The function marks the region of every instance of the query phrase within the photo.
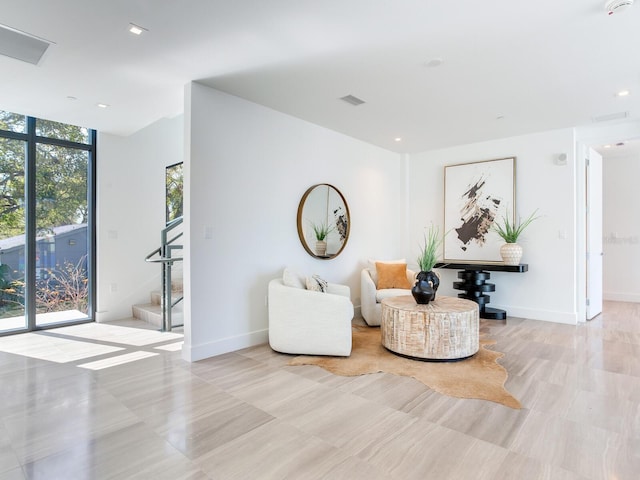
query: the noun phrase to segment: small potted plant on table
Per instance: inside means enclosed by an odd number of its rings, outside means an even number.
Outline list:
[[[538,210],[536,209],[532,214],[523,221],[520,217],[517,222],[512,222],[505,216],[502,217],[502,222],[494,222],[492,229],[506,242],[500,249],[500,253],[503,259],[504,265],[519,265],[523,252],[522,247],[517,243],[518,239],[527,226],[539,217],[536,214]]]

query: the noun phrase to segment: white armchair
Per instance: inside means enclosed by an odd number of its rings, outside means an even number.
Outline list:
[[[379,326],[381,323],[382,312],[381,303],[384,298],[406,295],[411,295],[411,289],[401,289],[397,288],[383,289],[378,290],[376,284],[375,275],[372,275],[370,268],[364,268],[361,272],[361,314],[368,326]],[[415,282],[416,272],[410,269],[406,270],[407,279],[412,286]]]
[[[329,283],[326,292],[319,292],[285,285],[282,279],[272,279],[268,285],[269,342],[272,349],[281,353],[295,354],[349,356],[352,348],[352,333],[353,305],[350,299],[350,290],[348,286]]]

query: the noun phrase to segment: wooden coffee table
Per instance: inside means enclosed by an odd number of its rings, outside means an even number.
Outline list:
[[[384,347],[393,352],[401,355],[419,359],[439,361],[458,360],[474,355],[479,350],[479,305],[469,300],[438,295],[435,300],[426,305],[417,304],[412,296],[401,296],[384,299],[382,303],[381,340]]]

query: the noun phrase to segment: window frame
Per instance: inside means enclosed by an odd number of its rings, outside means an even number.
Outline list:
[[[0,331],[0,336],[8,335],[30,331],[43,330],[95,321],[96,299],[97,290],[96,277],[97,254],[96,249],[96,211],[97,161],[97,132],[93,129],[88,129],[88,143],[80,143],[67,140],[36,135],[36,126],[38,118],[25,115],[26,121],[26,133],[23,133],[0,129],[0,138],[5,138],[24,141],[26,146],[25,171],[25,215],[26,219],[25,232],[25,307],[26,327],[7,331]],[[36,325],[36,299],[35,295],[36,275],[36,236],[36,152],[38,144],[45,144],[80,150],[88,151],[87,166],[87,202],[88,210],[87,233],[88,237],[87,274],[89,285],[87,309],[87,318],[52,324]]]

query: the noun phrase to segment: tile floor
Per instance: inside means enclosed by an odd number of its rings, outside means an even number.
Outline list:
[[[640,476],[640,303],[605,303],[605,313],[587,324],[572,326],[512,318],[505,321],[482,321],[482,331],[498,341],[494,348],[506,354],[501,361],[510,374],[506,386],[525,406],[519,411],[492,402],[446,398],[412,379],[385,374],[341,378],[314,366],[288,367],[288,356],[275,353],[264,345],[190,364],[180,359],[181,334],[164,334],[140,327],[141,322],[125,321],[112,324],[89,324],[0,338],[0,479],[352,479],[460,479],[637,480]]]

